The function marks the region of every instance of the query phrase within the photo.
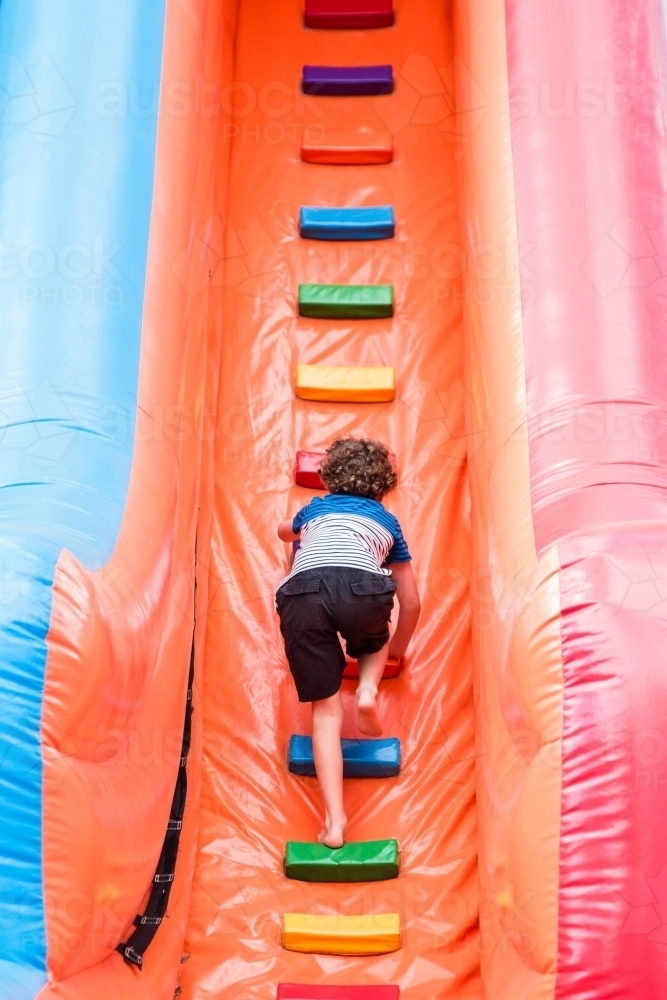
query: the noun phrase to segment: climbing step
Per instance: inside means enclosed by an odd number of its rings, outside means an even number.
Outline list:
[[[342,241],[364,241],[389,239],[395,236],[395,222],[393,206],[379,206],[377,207],[349,207],[337,208],[315,207],[302,207],[300,211],[300,235],[304,238],[319,240]]]
[[[300,284],[298,292],[298,307],[299,315],[311,318],[342,319],[367,319],[390,318],[394,312],[394,300],[393,285],[346,285]]]
[[[296,455],[295,470],[295,484],[308,489],[321,490],[327,489],[320,476],[320,469],[326,457],[326,453],[322,452],[297,451]]]
[[[401,923],[399,913],[364,915],[360,916],[301,914],[284,914],[282,942],[285,949],[304,953],[359,956],[383,954],[399,950],[401,946]]]
[[[400,861],[398,840],[349,842],[339,849],[332,849],[318,843],[287,842],[284,859],[284,870],[287,878],[314,883],[343,883],[383,881],[398,878]]]
[[[391,133],[380,133],[366,130],[346,133],[328,133],[323,130],[320,134],[314,126],[305,130],[301,151],[301,157],[305,162],[329,165],[374,165],[392,163],[394,156],[394,142]]]
[[[350,67],[305,65],[303,69],[302,89],[305,94],[324,96],[357,96],[391,94],[394,89],[393,67],[389,65],[363,66]]]
[[[400,675],[402,667],[402,658],[394,657],[388,657],[383,676],[384,680],[397,678]],[[359,669],[357,660],[348,660],[342,677],[349,679],[354,679],[359,678]]]
[[[384,28],[392,26],[395,21],[393,0],[306,0],[305,15],[304,20],[306,27],[317,29],[331,29],[335,30]]]
[[[341,985],[327,986],[322,986],[287,984],[279,984],[277,992],[277,1000],[400,1000],[400,989],[397,985],[379,986],[345,986]]]
[[[355,367],[299,365],[297,369],[296,382],[296,394],[298,398],[311,401],[330,402],[366,403],[387,402],[393,400],[395,395],[395,371],[393,367]]]
[[[304,488],[318,490],[326,490],[326,487],[320,476],[320,469],[326,458],[326,452],[297,451],[295,465],[295,484]],[[390,459],[396,469],[396,456],[390,452]]]
[[[399,775],[401,766],[401,750],[399,738],[385,738],[379,739],[342,740],[344,778],[387,778]],[[293,775],[316,777],[311,736],[293,735],[290,739],[288,769]]]

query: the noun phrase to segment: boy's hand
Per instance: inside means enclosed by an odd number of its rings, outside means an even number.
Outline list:
[[[281,522],[278,528],[278,535],[281,540],[288,543],[294,542],[299,539],[301,533],[295,533],[292,529],[293,520],[285,520]]]
[[[417,625],[421,609],[421,603],[411,563],[407,562],[391,564],[390,568],[392,576],[397,585],[396,595],[399,602],[399,615],[394,633],[390,640],[388,655],[394,657],[400,657],[404,656]]]
[[[407,644],[402,643],[400,644],[394,644],[393,637],[390,641],[388,651],[388,658],[402,659],[406,655]]]

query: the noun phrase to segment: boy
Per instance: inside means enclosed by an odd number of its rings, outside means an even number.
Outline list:
[[[388,656],[403,657],[419,619],[420,603],[409,552],[397,519],[384,508],[380,500],[397,485],[397,477],[385,445],[373,440],[348,438],[333,441],[319,475],[330,492],[301,509],[292,521],[282,521],[277,532],[284,542],[300,541],[291,572],[277,590],[276,600],[287,656],[300,701],[312,702],[314,759],[326,813],[325,826],[317,839],[332,849],[343,846],[348,826],[343,803],[343,767],[341,745],[343,709],[340,691],[345,661],[338,634],[344,638],[349,656],[358,659],[360,679],[357,691],[358,728],[364,735],[379,736],[382,732],[377,707],[377,694]],[[395,631],[390,639],[389,624],[396,592],[401,607]]]

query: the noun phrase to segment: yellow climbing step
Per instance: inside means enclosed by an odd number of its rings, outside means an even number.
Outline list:
[[[348,956],[360,956],[384,954],[399,950],[401,946],[401,922],[399,913],[374,914],[357,916],[301,914],[289,913],[284,915],[282,942],[285,949],[296,952]]]
[[[304,400],[361,403],[375,403],[394,400],[396,386],[395,371],[394,367],[356,367],[300,365],[297,368],[296,385],[296,396]]]

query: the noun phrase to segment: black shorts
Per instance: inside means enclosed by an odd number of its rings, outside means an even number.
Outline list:
[[[348,654],[352,659],[379,651],[389,640],[389,623],[393,607],[396,584],[391,577],[362,570],[333,566],[302,571],[285,582],[277,591],[276,600],[288,662],[297,688],[299,702],[310,702],[329,698],[341,689],[345,660],[338,633],[345,639]]]

